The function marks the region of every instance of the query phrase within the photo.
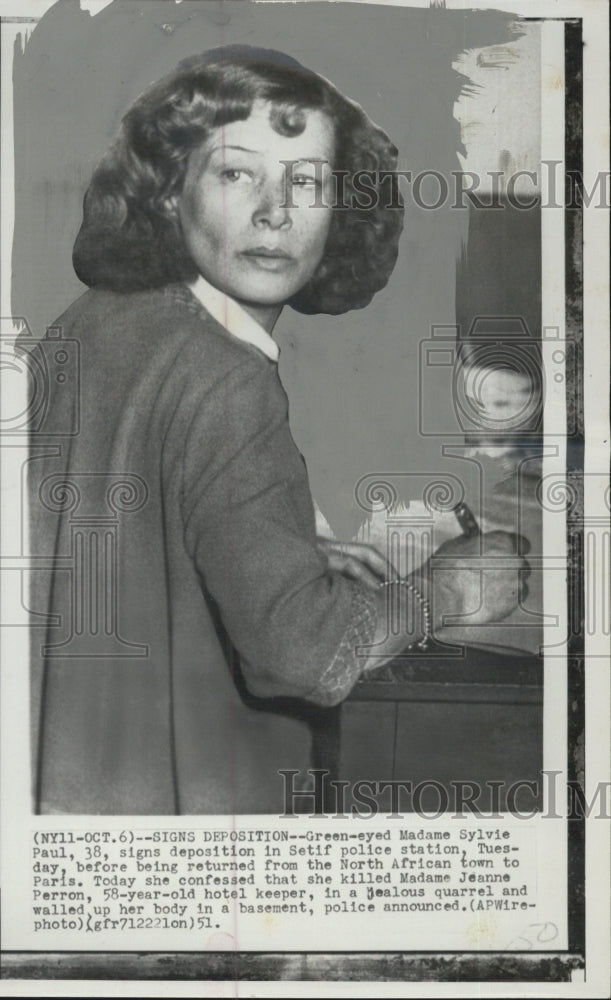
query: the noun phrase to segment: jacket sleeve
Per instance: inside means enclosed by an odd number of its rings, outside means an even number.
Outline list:
[[[254,356],[222,377],[199,401],[184,442],[182,509],[186,545],[205,586],[219,606],[223,623],[242,660],[244,676],[249,689],[257,696],[299,696],[323,705],[334,705],[347,695],[361,673],[367,656],[357,650],[372,640],[376,623],[375,601],[371,590],[328,569],[326,560],[316,547],[315,521],[305,465],[289,430],[287,401],[274,364]]]

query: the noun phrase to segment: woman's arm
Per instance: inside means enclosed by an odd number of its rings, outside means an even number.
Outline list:
[[[225,629],[241,656],[246,684],[258,696],[301,696],[326,705],[342,700],[362,673],[365,657],[358,649],[372,640],[376,625],[376,595],[363,584],[329,570],[326,557],[318,550],[314,517],[305,464],[292,439],[288,425],[287,402],[274,365],[253,355],[199,396],[184,444],[182,507],[186,546],[205,587],[218,605]]]

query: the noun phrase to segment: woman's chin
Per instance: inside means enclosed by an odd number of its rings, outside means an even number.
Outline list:
[[[223,289],[227,295],[243,305],[266,308],[280,308],[298,291],[298,286],[261,280],[256,286],[249,284],[234,288],[227,287]]]

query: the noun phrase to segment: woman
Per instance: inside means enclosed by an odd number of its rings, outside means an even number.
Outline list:
[[[81,426],[69,449],[36,463],[31,526],[35,551],[56,553],[44,602],[53,618],[44,649],[34,647],[37,733],[37,809],[45,813],[241,813],[281,811],[279,768],[308,768],[310,742],[301,699],[328,706],[344,698],[367,665],[361,649],[373,643],[378,654],[388,656],[430,632],[428,597],[433,598],[433,625],[441,626],[441,611],[462,611],[476,573],[437,573],[429,594],[428,566],[409,587],[396,588],[404,620],[403,634],[386,637],[386,588],[376,588],[385,563],[364,547],[344,553],[318,547],[305,466],[289,433],[286,399],[276,371],[277,348],[270,335],[285,302],[307,313],[335,313],[364,306],[387,281],[396,257],[401,221],[392,189],[369,209],[333,207],[335,170],[344,178],[342,205],[351,205],[356,170],[393,171],[397,153],[387,137],[327,82],[279,53],[234,47],[191,59],[137,100],[124,119],[120,136],[93,176],[74,253],[75,272],[90,289],[56,323],[81,348]],[[482,614],[506,614],[515,606],[516,592],[500,594],[495,576]],[[76,400],[76,388],[51,402],[45,429],[52,435]]]

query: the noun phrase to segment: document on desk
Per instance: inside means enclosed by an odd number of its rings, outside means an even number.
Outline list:
[[[609,580],[608,9],[605,0],[398,0],[260,0],[0,0],[2,75],[2,414],[1,933],[3,994],[180,996],[425,996],[533,996],[603,997],[609,972]],[[335,551],[327,574],[315,547],[311,495],[318,537],[375,548],[401,579],[422,567],[449,542],[508,532],[529,564],[511,614],[482,624],[477,599],[443,625],[443,647],[405,649],[372,696],[338,702],[373,649],[375,617],[368,592],[332,577],[356,573]],[[311,594],[321,581],[346,627],[335,631]],[[303,675],[333,633],[335,651],[307,688]],[[310,606],[321,629],[304,644]],[[279,643],[287,662],[271,665]]]

